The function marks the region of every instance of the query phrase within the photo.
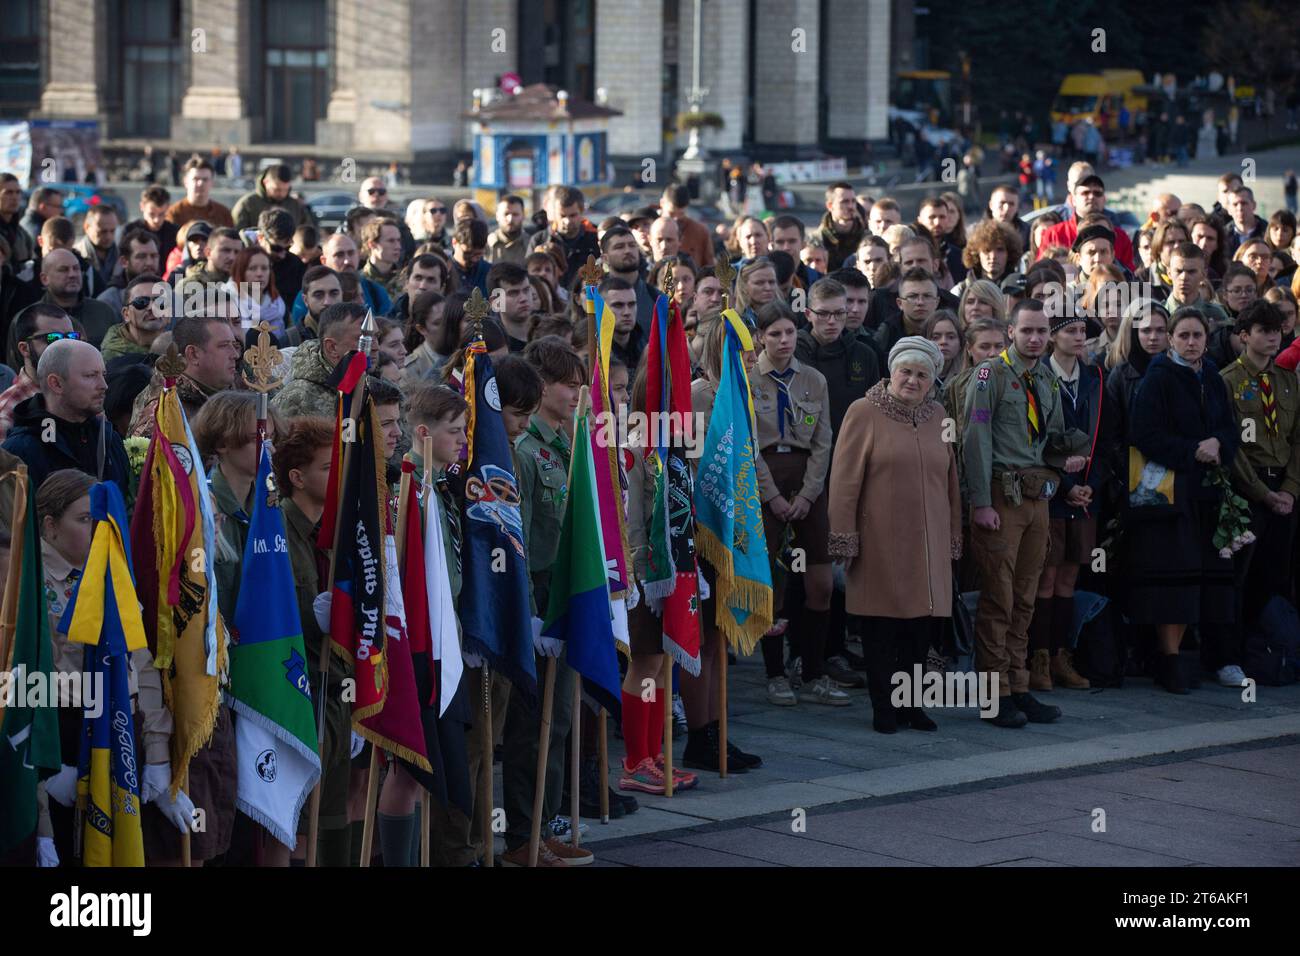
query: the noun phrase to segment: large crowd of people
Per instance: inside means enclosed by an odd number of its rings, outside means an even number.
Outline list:
[[[892,701],[895,673],[965,665],[994,678],[998,699],[986,723],[1006,729],[1061,719],[1067,691],[1144,676],[1180,696],[1206,682],[1248,687],[1270,602],[1294,598],[1295,502],[1300,490],[1300,344],[1296,339],[1299,239],[1293,212],[1259,213],[1251,187],[1229,172],[1213,197],[1159,196],[1135,235],[1117,227],[1101,175],[1082,161],[1068,168],[1066,209],[1023,220],[1015,186],[994,189],[981,220],[967,224],[960,196],[936,193],[905,223],[898,201],[832,183],[817,229],[790,215],[743,216],[717,235],[692,216],[688,190],[673,184],[657,204],[593,223],[580,189],[553,186],[531,220],[522,197],[503,194],[494,210],[430,196],[403,215],[380,177],[365,179],[340,229],[326,233],[292,192],[293,170],[271,164],[231,210],[211,197],[214,168],[198,155],[183,167],[184,197],[149,185],[130,223],[102,204],[73,226],[55,189],[35,187],[24,212],[18,180],[0,175],[0,326],[8,363],[0,371],[0,474],[25,463],[34,488],[55,667],[73,673],[83,667],[58,625],[91,550],[90,487],[111,480],[130,504],[138,491],[140,440],[150,437],[168,378],[194,431],[217,517],[217,597],[223,619],[232,620],[261,449],[243,349],[265,321],[283,355],[267,422],[312,685],[327,687],[317,854],[323,866],[356,864],[368,765],[339,696],[350,662],[331,654],[328,675],[313,671],[331,622],[321,605],[330,557],[316,539],[329,497],[339,367],[375,321],[369,379],[395,495],[404,457],[432,470],[447,548],[450,593],[460,595],[460,490],[445,477],[466,451],[466,355],[479,339],[493,366],[520,497],[534,617],[544,611],[565,511],[575,414],[592,362],[583,268],[592,257],[603,267],[597,289],[614,320],[608,390],[619,411],[647,411],[646,368],[657,301],[668,294],[684,319],[698,433],[704,435],[724,371],[729,305],[748,328],[757,485],[773,586],[774,622],[758,643],[772,707],[852,707],[865,686],[875,732],[934,731],[938,714]],[[597,771],[594,713],[573,703],[575,674],[550,638],[536,637],[538,661],[558,655],[548,763],[539,775],[537,706],[493,670],[487,702],[504,789],[503,864],[527,865],[536,805],[542,807],[539,866],[584,865],[593,854],[569,842],[567,747],[579,753],[581,815],[634,813],[637,794],[664,794],[662,629],[644,604],[632,610],[620,733],[626,755],[610,792]],[[130,684],[137,714],[146,862],[175,866],[188,807],[205,807],[208,823],[189,848],[194,863],[290,865],[290,851],[235,808],[233,719],[226,703],[190,770],[188,792],[166,786],[170,716],[149,651],[136,651]],[[704,597],[700,674],[676,673],[686,745],[671,773],[675,792],[709,788],[700,771],[761,772],[762,759],[720,733],[715,605]],[[79,712],[61,708],[62,770],[41,784],[41,827],[9,862],[73,865]],[[417,860],[416,776],[392,759],[379,796],[377,860],[404,867]],[[434,865],[479,865],[486,850],[480,813],[451,798],[431,808]],[[629,456],[624,503],[634,576],[645,575],[651,476],[640,456]],[[467,705],[444,716],[464,738],[443,753],[466,782],[495,757],[477,732],[485,707]],[[1106,597],[1105,628],[1084,611],[1079,592]],[[481,662],[469,657],[463,687],[477,695]],[[185,370],[165,374],[154,366],[173,347]],[[466,312],[476,289],[491,308],[485,320]]]

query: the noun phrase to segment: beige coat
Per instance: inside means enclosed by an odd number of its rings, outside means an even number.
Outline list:
[[[944,409],[940,403],[930,400],[914,411],[892,398],[884,379],[848,408],[837,442],[829,486],[830,556],[847,561],[846,610],[852,614],[904,619],[929,616],[949,617],[952,609],[952,560],[959,552],[961,538],[960,505],[956,463],[952,443],[944,441]]]

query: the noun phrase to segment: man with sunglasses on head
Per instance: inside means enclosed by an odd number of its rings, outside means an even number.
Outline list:
[[[171,323],[171,290],[161,278],[155,275],[141,275],[131,280],[125,288],[121,310],[122,322],[111,327],[101,343],[101,351],[106,362],[121,355],[149,353],[155,340]]]
[[[0,442],[6,437],[12,425],[15,406],[38,393],[36,369],[40,356],[51,342],[77,335],[72,319],[59,307],[45,303],[38,303],[25,310],[15,319],[11,331],[11,341],[8,353],[10,363],[19,368],[19,373],[11,386],[0,394]]]

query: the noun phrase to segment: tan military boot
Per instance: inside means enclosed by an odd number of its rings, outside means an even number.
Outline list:
[[[1045,649],[1040,649],[1032,652],[1030,662],[1030,671],[1029,686],[1031,690],[1044,691],[1053,691],[1053,686],[1051,668],[1051,662],[1049,651]]]
[[[1055,654],[1051,659],[1050,670],[1050,677],[1067,689],[1089,689],[1091,685],[1088,679],[1079,674],[1073,665],[1070,652],[1063,648],[1057,650]]]

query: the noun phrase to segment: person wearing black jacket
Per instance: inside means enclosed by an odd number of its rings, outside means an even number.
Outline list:
[[[1090,562],[1097,538],[1097,514],[1112,458],[1105,453],[1110,444],[1111,415],[1106,407],[1103,370],[1084,361],[1088,329],[1083,317],[1069,314],[1053,318],[1050,326],[1052,350],[1047,363],[1058,384],[1065,428],[1076,429],[1092,438],[1085,470],[1063,475],[1059,491],[1049,502],[1049,548],[1040,578],[1035,607],[1028,634],[1030,654],[1030,690],[1052,691],[1054,684],[1071,689],[1089,689],[1090,683],[1073,668],[1070,646],[1074,619],[1075,586],[1081,566]]]
[[[1213,362],[1205,354],[1210,323],[1196,308],[1178,309],[1170,320],[1171,352],[1154,357],[1134,397],[1128,425],[1127,442],[1145,458],[1139,483],[1129,488],[1126,539],[1127,576],[1131,579],[1127,616],[1137,624],[1155,625],[1160,656],[1158,682],[1172,694],[1188,693],[1178,651],[1187,625],[1196,623],[1200,629],[1203,662],[1214,669],[1241,664],[1234,656],[1233,624],[1235,612],[1232,559],[1214,545],[1221,495],[1218,487],[1205,483],[1206,476],[1231,468],[1240,437],[1226,387]]]
[[[31,481],[36,488],[54,471],[67,468],[78,469],[99,479],[116,481],[125,499],[129,494],[129,465],[123,441],[102,413],[107,390],[104,361],[98,349],[84,341],[62,339],[47,346],[37,366],[37,379],[42,392],[16,406],[13,425],[2,446],[28,466]],[[53,437],[48,429],[53,423]]]
[[[1107,471],[1111,479],[1106,505],[1112,514],[1119,509],[1121,498],[1127,494],[1127,487],[1117,487],[1125,483],[1128,467],[1128,425],[1133,399],[1153,357],[1166,352],[1169,343],[1168,330],[1169,313],[1160,302],[1150,299],[1137,299],[1125,308],[1117,334],[1104,360],[1106,406],[1111,422],[1106,448],[1111,460]]]

